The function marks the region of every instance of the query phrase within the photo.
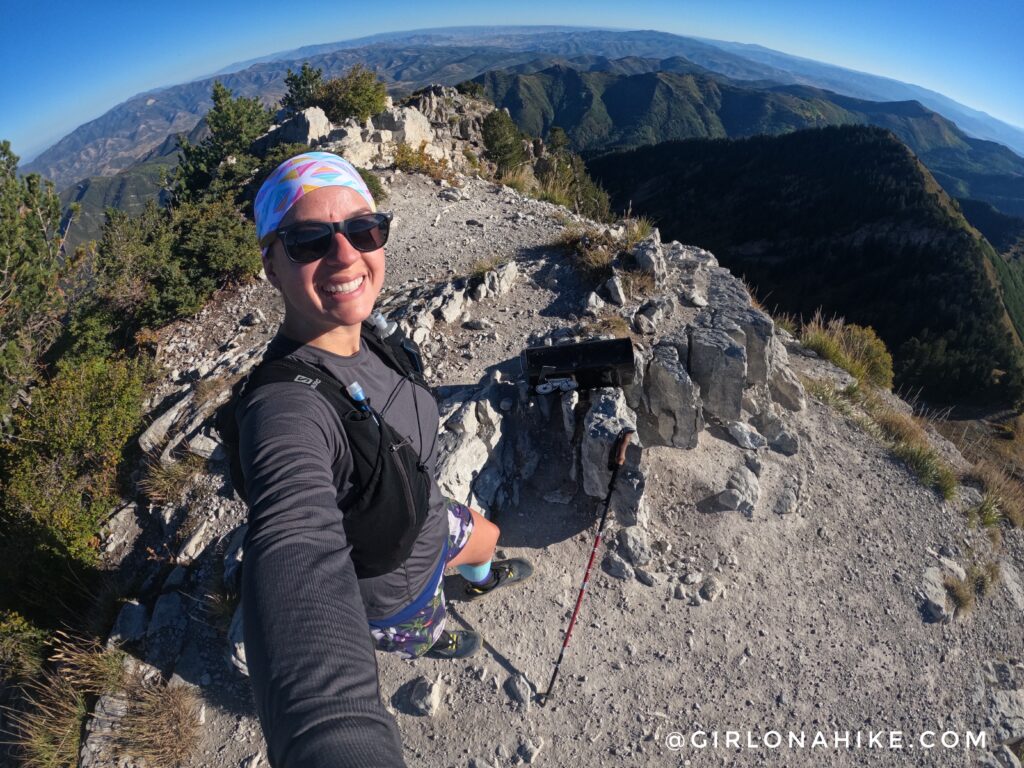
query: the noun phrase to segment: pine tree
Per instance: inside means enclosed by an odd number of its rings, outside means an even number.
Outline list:
[[[322,90],[324,85],[322,69],[309,67],[308,63],[303,63],[299,72],[294,74],[289,67],[285,80],[287,92],[281,103],[282,107],[292,113],[300,112],[312,106],[316,106],[322,97]]]
[[[503,176],[524,162],[525,156],[522,144],[522,136],[507,112],[500,109],[496,109],[487,115],[483,122],[483,138],[488,158],[496,163],[499,177]]]
[[[75,266],[74,260],[64,258],[63,241],[69,222],[62,227],[60,201],[51,183],[34,174],[22,177],[17,176],[18,157],[12,152],[8,140],[0,143],[0,419],[7,419],[14,395],[34,378],[36,364],[60,332],[60,319],[66,307],[62,283]]]
[[[199,144],[193,145],[183,138],[181,145],[182,158],[175,180],[175,195],[191,200],[211,186],[223,162],[233,156],[245,155],[253,141],[267,131],[272,121],[271,111],[264,107],[258,98],[233,98],[231,90],[218,81],[214,81],[212,95],[214,106],[204,117],[211,134]]]

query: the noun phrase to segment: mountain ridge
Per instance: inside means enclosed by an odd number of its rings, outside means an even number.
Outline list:
[[[936,173],[951,195],[982,199],[1013,215],[1024,215],[1024,159],[997,143],[969,137],[952,122],[917,101],[887,102],[866,101],[805,85],[768,85],[758,88],[714,74],[664,72],[655,60],[643,60],[648,70],[631,75],[609,66],[603,71],[580,72],[557,65],[532,73],[494,69],[475,78],[495,104],[508,109],[518,125],[530,135],[546,136],[553,124],[561,126],[580,151],[599,151],[687,138],[744,137],[759,134],[775,134],[827,125],[866,123],[892,130]]]
[[[597,53],[612,58],[628,55],[652,56],[658,58],[684,56],[697,64],[730,76],[754,80],[771,79],[784,82],[795,79],[783,70],[766,64],[744,60],[735,54],[701,41],[661,32],[643,32],[591,31],[547,32],[531,35],[516,33],[513,28],[495,33],[483,39],[505,41],[509,55],[529,58],[528,51],[553,55],[589,55]],[[152,97],[153,92],[147,92],[116,106],[96,119],[80,126],[24,166],[24,172],[37,172],[54,180],[61,189],[87,176],[112,173],[126,166],[125,162],[103,161],[112,147],[89,143],[102,139],[112,142],[131,134],[134,127],[116,129],[110,125],[112,112],[124,116],[131,123],[131,110],[124,109],[125,105],[145,97]],[[210,105],[209,100],[201,94],[183,105],[181,111],[166,115],[153,126],[153,132],[168,134],[182,129],[187,130]],[[279,71],[271,79],[278,83],[288,65],[297,68],[302,60],[277,60],[275,65],[259,64],[242,71],[251,73],[242,77],[242,72],[234,72],[231,87],[242,95],[254,95],[246,82],[267,74],[259,67],[275,66]],[[1024,153],[1024,130],[1011,128],[1000,140],[1015,146],[1018,152]],[[228,75],[220,74],[161,90],[166,99],[174,89],[188,89],[196,83],[208,84],[216,77],[227,80]],[[93,159],[76,164],[66,156],[86,152],[87,146]],[[89,128],[108,124],[106,134],[88,137]],[[422,86],[432,79],[452,85],[458,80],[437,76],[423,78]],[[460,71],[460,79],[468,79],[480,73],[467,70]],[[407,39],[431,30],[403,33]],[[953,109],[954,101],[943,102],[943,109]],[[338,52],[356,49],[333,48],[336,44],[325,44]],[[466,39],[467,35],[461,34],[448,39]],[[490,63],[496,67],[500,62],[497,56]],[[359,59],[349,57],[349,65]],[[151,137],[151,144],[158,143],[155,137]]]

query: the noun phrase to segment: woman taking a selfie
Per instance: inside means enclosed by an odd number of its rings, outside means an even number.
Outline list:
[[[246,657],[272,766],[403,765],[396,723],[380,703],[374,648],[408,657],[461,658],[477,653],[482,639],[473,631],[446,631],[443,576],[446,566],[459,568],[461,599],[472,599],[527,578],[532,570],[523,559],[492,563],[499,529],[476,512],[442,495],[434,479],[439,413],[407,344],[368,325],[385,278],[385,251],[392,215],[380,212],[357,170],[341,157],[312,151],[283,162],[264,182],[255,201],[255,219],[267,278],[282,295],[286,315],[263,360],[241,390],[237,412],[240,461],[250,513],[243,565],[242,595]]]

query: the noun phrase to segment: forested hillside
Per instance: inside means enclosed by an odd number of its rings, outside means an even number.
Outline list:
[[[585,70],[575,62],[555,65],[539,71],[525,71],[521,68],[487,72],[474,79],[497,106],[507,108],[519,127],[530,135],[547,136],[552,126],[563,128],[577,150],[621,149],[687,138],[741,138],[761,134],[777,135],[827,125],[867,124],[889,129],[915,152],[951,196],[983,199],[1007,214],[1024,215],[1024,160],[1002,145],[969,137],[952,122],[916,101],[888,102],[867,101],[808,86],[739,82],[698,69],[684,60],[631,60],[630,65]],[[665,68],[657,72],[650,68],[657,64]]]
[[[1024,395],[1024,374],[1019,343],[999,295],[1002,291],[1008,307],[1022,302],[1021,285],[1007,279],[993,248],[968,225],[955,202],[946,195],[919,161],[889,132],[870,127],[850,126],[798,132],[785,136],[730,140],[670,142],[593,159],[587,166],[611,194],[614,205],[652,216],[666,237],[700,245],[716,253],[723,264],[752,282],[763,302],[779,311],[809,316],[819,308],[876,329],[894,352],[898,386],[921,389],[932,399],[977,398],[1016,401]]]

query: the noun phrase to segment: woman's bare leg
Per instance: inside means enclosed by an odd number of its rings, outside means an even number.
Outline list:
[[[466,544],[456,557],[447,564],[451,567],[462,565],[479,565],[485,563],[493,557],[500,530],[496,525],[485,518],[475,510],[470,509],[474,523],[474,527]]]

